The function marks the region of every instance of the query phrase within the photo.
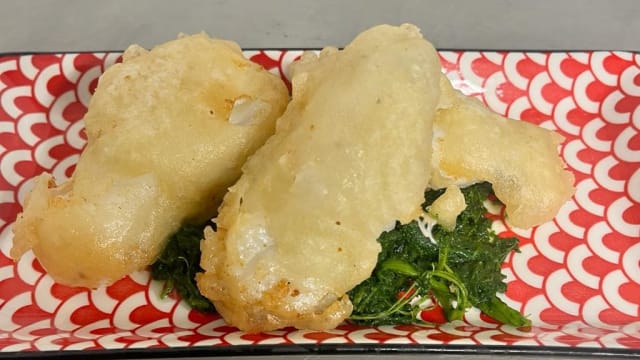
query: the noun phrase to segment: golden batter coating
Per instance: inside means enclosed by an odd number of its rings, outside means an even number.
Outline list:
[[[424,191],[429,182],[431,167],[431,121],[438,103],[440,67],[436,52],[414,26],[393,27],[385,25],[364,32],[342,51],[327,47],[320,55],[306,54],[293,70],[293,97],[283,117],[278,120],[276,133],[244,166],[242,176],[225,197],[217,220],[218,232],[207,231],[201,245],[203,273],[196,278],[201,292],[213,301],[217,309],[229,323],[249,332],[265,331],[288,326],[309,329],[330,329],[336,326],[351,313],[352,307],[346,292],[371,275],[381,247],[376,240],[380,233],[396,221],[407,222],[420,214]]]
[[[506,206],[507,221],[516,227],[527,228],[549,221],[555,216],[560,208],[574,193],[574,178],[571,172],[565,169],[565,165],[558,153],[558,146],[563,140],[562,136],[552,131],[521,121],[505,118],[491,111],[475,98],[467,97],[452,88],[446,78],[441,83],[442,90],[441,107],[433,120],[434,130],[433,176],[430,185],[435,188],[442,188],[452,184],[463,185],[486,180],[492,184],[496,195]]]
[[[275,130],[275,121],[284,110],[288,101],[288,93],[282,81],[243,57],[239,47],[233,42],[211,39],[203,33],[164,43],[149,51],[135,45],[126,50],[123,63],[112,66],[102,76],[84,119],[88,140],[72,179],[57,186],[49,174],[40,175],[14,226],[14,241],[11,255],[15,260],[31,248],[47,271],[57,282],[73,286],[96,287],[110,283],[133,271],[143,269],[155,260],[170,235],[186,220],[203,221],[212,216],[227,188],[239,177],[242,164]]]

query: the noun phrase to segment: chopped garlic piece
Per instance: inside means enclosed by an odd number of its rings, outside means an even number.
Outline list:
[[[441,196],[436,199],[428,210],[429,214],[437,219],[439,224],[448,230],[453,230],[455,227],[457,217],[466,207],[464,196],[458,187],[454,185],[450,185]]]

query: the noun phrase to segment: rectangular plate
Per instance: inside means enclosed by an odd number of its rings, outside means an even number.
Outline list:
[[[151,280],[147,272],[134,273],[111,286],[97,290],[75,289],[54,283],[30,252],[15,264],[9,257],[12,240],[11,227],[36,174],[46,170],[62,181],[72,173],[86,140],[82,118],[101,72],[119,59],[120,53],[88,53],[13,55],[0,56],[0,352],[26,351],[97,350],[201,347],[251,349],[269,348],[316,349],[323,344],[348,344],[365,349],[392,345],[398,349],[471,348],[519,349],[520,353],[545,347],[568,350],[607,349],[633,354],[640,346],[640,54],[621,52],[502,52],[440,51],[443,69],[457,89],[477,97],[496,112],[558,131],[566,138],[560,149],[568,167],[576,174],[577,193],[561,210],[554,220],[527,231],[512,229],[498,219],[496,230],[519,236],[521,252],[508,257],[503,267],[510,287],[502,299],[531,318],[533,326],[525,330],[499,324],[473,310],[462,321],[436,326],[396,326],[362,327],[345,324],[332,331],[323,332],[288,329],[261,334],[249,335],[225,324],[219,316],[194,312],[176,298],[159,299],[162,283]],[[246,50],[245,55],[286,80],[288,65],[302,53],[298,51]]]

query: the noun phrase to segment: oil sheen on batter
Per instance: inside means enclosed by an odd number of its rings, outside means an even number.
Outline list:
[[[289,98],[286,87],[280,79],[245,58],[236,43],[210,39],[206,34],[196,34],[162,44],[149,51],[133,45],[123,54],[123,63],[112,66],[102,76],[84,119],[88,140],[72,179],[58,186],[49,173],[39,176],[14,226],[14,241],[10,256],[17,259],[30,248],[47,271],[57,282],[73,286],[96,287],[111,283],[134,271],[143,269],[155,260],[169,236],[186,220],[202,221],[212,216],[227,188],[239,177],[242,164],[275,130],[275,121],[283,113]]]
[[[420,215],[424,192],[430,179],[432,120],[439,98],[440,63],[434,48],[424,40],[416,27],[407,25],[396,27],[383,25],[364,32],[342,51],[327,47],[320,55],[306,54],[293,70],[293,97],[283,117],[278,120],[276,134],[243,166],[243,175],[224,198],[217,221],[218,231],[207,230],[201,244],[203,273],[196,278],[201,292],[213,301],[217,309],[230,324],[252,333],[289,326],[308,329],[332,329],[351,313],[352,306],[345,293],[370,275],[375,265],[380,247],[376,240],[380,233],[396,221],[407,222]]]

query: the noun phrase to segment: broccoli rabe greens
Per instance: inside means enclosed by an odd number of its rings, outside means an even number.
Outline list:
[[[491,228],[491,220],[485,217],[486,211],[484,203],[492,192],[490,184],[482,183],[462,189],[468,207],[457,217],[456,226],[451,232],[436,223],[430,222],[425,229],[424,221],[413,221],[405,225],[397,224],[395,228],[382,234],[378,239],[382,248],[373,275],[348,293],[354,307],[350,320],[357,323],[370,325],[439,322],[432,317],[422,317],[430,308],[435,308],[443,314],[442,321],[460,320],[466,310],[474,306],[497,321],[516,326],[529,325],[529,320],[499,299],[496,294],[506,291],[505,277],[501,273],[501,265],[510,252],[517,249],[517,238],[499,238]],[[165,296],[175,289],[181,297],[194,308],[201,311],[214,311],[212,303],[200,294],[195,283],[195,274],[200,271],[200,244],[204,226],[184,225],[170,240],[162,255],[152,266],[152,278],[166,281],[164,291]],[[443,191],[426,191],[424,206],[425,211]]]
[[[421,223],[417,220],[404,225],[398,224],[393,230],[383,233],[378,240],[383,248],[372,276],[348,293],[355,308],[350,319],[356,323],[376,325],[416,323],[434,321],[420,316],[425,308],[440,308],[446,321],[461,319],[467,309],[474,306],[497,321],[516,326],[528,325],[529,321],[517,311],[509,307],[496,295],[506,290],[501,265],[510,252],[517,249],[517,238],[499,238],[491,228],[491,220],[485,217],[486,210],[483,204],[492,192],[490,184],[482,183],[462,189],[468,207],[457,217],[456,226],[451,232],[436,224],[430,224],[427,232],[420,229]],[[443,191],[426,191],[424,207],[425,211]]]
[[[153,279],[166,281],[163,290],[162,297],[165,297],[175,290],[179,295],[183,299],[193,308],[202,311],[214,311],[213,305],[208,299],[201,295],[197,287],[195,279],[195,273],[203,271],[199,265],[201,256],[200,245],[200,241],[203,237],[203,233],[205,225],[190,225],[183,225],[169,240],[160,257],[151,265],[151,274]]]

